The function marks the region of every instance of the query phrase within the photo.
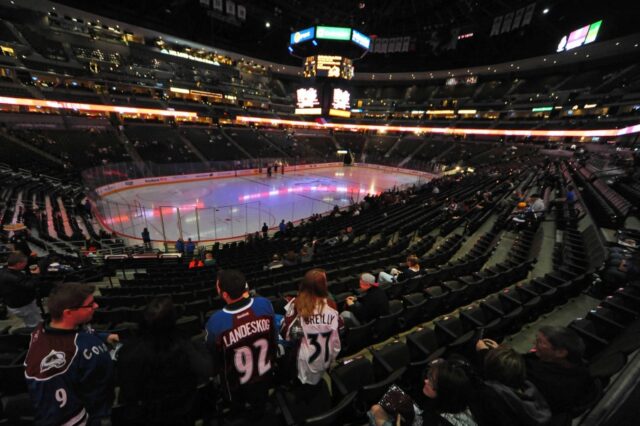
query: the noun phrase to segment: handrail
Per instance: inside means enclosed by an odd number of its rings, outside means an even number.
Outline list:
[[[276,162],[283,162],[290,166],[338,161],[338,158],[309,158],[299,159],[283,157],[275,157],[273,158],[264,158],[224,161],[210,161],[206,163],[183,163],[161,164],[150,162],[144,162],[142,168],[135,167],[141,163],[130,162],[117,163],[90,168],[82,172],[82,178],[86,185],[92,189],[117,182],[143,178],[150,178],[174,175],[178,175],[252,169],[266,169],[267,165]]]

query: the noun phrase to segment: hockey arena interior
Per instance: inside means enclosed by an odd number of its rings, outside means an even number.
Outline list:
[[[612,426],[637,425],[640,412],[640,39],[637,8],[629,1],[491,0],[137,0],[0,0],[0,425],[135,425]]]

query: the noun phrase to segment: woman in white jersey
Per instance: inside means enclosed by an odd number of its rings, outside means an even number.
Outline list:
[[[322,376],[340,352],[341,347],[339,333],[344,326],[334,301],[328,298],[327,280],[325,271],[321,269],[312,269],[306,273],[300,285],[298,295],[285,306],[286,313],[281,331],[283,338],[292,343],[297,363],[297,377],[301,384],[315,385],[321,380]]]
[[[295,362],[296,372],[292,389],[284,395],[296,421],[302,421],[306,418],[323,413],[331,408],[331,400],[326,382],[322,377],[339,354],[341,348],[340,339],[343,323],[334,301],[328,298],[327,280],[325,271],[321,269],[312,269],[306,273],[300,285],[298,295],[286,305],[286,313],[281,330],[281,336],[290,343],[287,359],[283,366],[288,367]]]

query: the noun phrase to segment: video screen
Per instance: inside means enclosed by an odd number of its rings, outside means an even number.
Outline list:
[[[563,36],[558,45],[557,52],[567,51],[593,42],[595,41],[603,22],[602,20],[601,20],[585,26],[573,31],[568,35]]]
[[[307,78],[319,77],[338,78],[349,80],[353,78],[354,72],[353,62],[349,58],[333,55],[319,55],[315,56],[307,57],[304,64],[304,77]]]
[[[299,88],[296,92],[296,105],[295,114],[306,115],[322,115],[322,110],[320,96],[318,89],[314,87],[309,87],[307,88]]]
[[[333,88],[331,102],[329,111],[329,115],[333,116],[346,117],[351,117],[350,106],[350,93],[348,90],[340,88]]]
[[[353,31],[352,29],[352,35],[351,40],[355,43],[366,49],[369,49],[371,44],[371,39],[363,34],[359,32],[354,29]]]
[[[290,39],[290,44],[292,45],[304,42],[305,41],[313,39],[315,36],[315,27],[309,27],[311,28],[304,29],[291,34]]]

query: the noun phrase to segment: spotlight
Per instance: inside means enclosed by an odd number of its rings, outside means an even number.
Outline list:
[[[546,15],[551,10],[548,8],[544,8],[546,9],[543,9],[542,13]]]
[[[270,22],[266,21],[268,22],[265,22],[265,26],[266,28],[270,28],[271,25]]]

